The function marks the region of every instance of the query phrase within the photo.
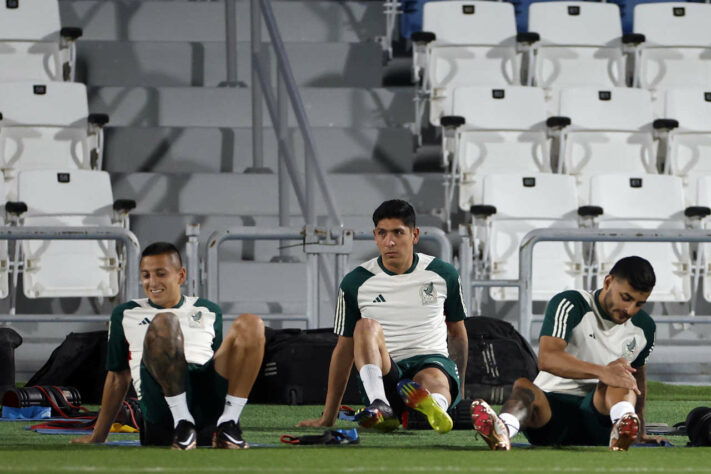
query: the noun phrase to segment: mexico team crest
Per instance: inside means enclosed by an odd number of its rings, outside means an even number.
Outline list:
[[[636,338],[633,338],[624,342],[623,343],[623,357],[627,359],[632,359],[636,351],[637,347],[637,343]]]
[[[432,304],[437,301],[437,292],[433,282],[427,283],[429,284],[424,284],[420,289],[420,294],[422,301],[422,305]]]
[[[203,315],[201,311],[196,311],[191,314],[190,317],[189,323],[189,327],[194,328],[198,328],[202,327],[202,317]]]

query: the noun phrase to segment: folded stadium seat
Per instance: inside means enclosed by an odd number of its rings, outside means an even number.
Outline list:
[[[127,212],[135,206],[135,202],[122,200],[114,201],[108,172],[87,170],[28,170],[18,173],[17,184],[19,201],[9,202],[6,206],[9,212],[18,215],[19,226],[128,226]],[[50,297],[99,297],[116,295],[119,290],[119,276],[122,266],[115,241],[37,240],[22,242],[23,288],[25,296],[29,298]]]
[[[561,150],[562,158],[558,162],[558,170],[567,174],[574,175],[578,179],[579,195],[583,205],[588,194],[587,187],[590,175],[615,172],[637,174],[657,173],[657,144],[654,138],[653,124],[654,120],[650,95],[647,90],[624,88],[599,89],[587,88],[562,89],[560,97],[560,116],[548,120],[570,119],[571,124],[563,129]]]
[[[482,275],[491,279],[517,279],[519,275],[519,247],[521,239],[531,230],[539,228],[558,228],[573,229],[578,227],[578,201],[575,179],[571,176],[551,174],[485,175],[483,182],[483,204],[471,207],[471,211],[475,218],[475,224],[484,221],[484,226],[475,225],[475,229],[486,228],[482,233],[482,261],[479,266],[475,261],[475,268],[483,268]],[[577,242],[543,242],[534,246],[533,263],[533,300],[546,300],[564,289],[581,288],[583,271],[582,246]],[[496,300],[517,300],[518,288],[490,288],[490,296]]]
[[[698,259],[701,263],[702,287],[703,296],[706,301],[711,301],[711,244],[706,244],[699,245]],[[696,200],[695,205],[701,209],[705,208],[707,209],[711,208],[711,175],[705,175],[698,178],[696,186]],[[702,221],[705,229],[711,229],[711,223],[708,218]]]
[[[482,179],[485,174],[550,172],[550,155],[547,135],[545,105],[543,91],[536,87],[510,86],[505,88],[479,87],[458,87],[452,91],[454,116],[442,117],[443,135],[443,155],[447,161],[451,160],[453,175],[456,175],[459,186],[459,207],[467,212],[473,204],[480,204]]]
[[[623,174],[602,174],[591,177],[589,205],[601,207],[602,214],[596,218],[598,228],[664,229],[682,229],[686,228],[684,215],[685,209],[681,178],[664,175]],[[638,255],[647,259],[652,263],[658,281],[650,297],[653,301],[676,302],[685,302],[691,299],[691,266],[688,243],[609,242],[599,242],[595,244],[598,275],[606,275],[617,260],[628,255]]]
[[[653,91],[654,100],[663,96],[657,91],[678,87],[708,87],[711,82],[711,10],[711,4],[672,2],[666,3],[640,4],[634,8],[634,29],[639,45],[636,52],[635,67],[635,85]]]
[[[509,3],[485,1],[444,1],[424,3],[423,32],[412,33],[413,49],[413,81],[420,85],[416,98],[416,134],[420,132],[426,103],[430,104],[430,123],[438,126],[440,115],[451,115],[451,92],[455,87],[470,85],[516,85],[521,83],[520,70],[520,60],[513,6]]]
[[[0,81],[31,80],[48,81],[73,81],[75,68],[75,40],[82,35],[81,29],[69,27],[61,28],[58,0],[5,0],[0,7]]]
[[[558,90],[565,87],[582,86],[607,87],[625,86],[625,65],[621,43],[622,32],[618,6],[610,3],[598,3],[578,1],[531,3],[529,11],[529,32],[539,34],[540,40],[532,45],[535,58],[533,70],[533,84],[546,89],[546,99],[550,104],[550,111],[557,111]]]
[[[109,121],[106,114],[89,114],[86,87],[78,83],[44,82],[14,82],[2,84],[0,88],[0,165],[7,184],[6,188],[8,200],[15,200],[14,178],[18,171],[29,169],[101,169],[103,152],[103,126]]]
[[[683,181],[687,205],[690,206],[696,204],[696,192],[695,188],[697,180],[700,176],[711,175],[711,83],[707,89],[674,89],[666,91],[665,108],[664,115],[667,125],[671,130],[667,135],[668,142],[666,149],[665,171],[670,174],[681,177]]]

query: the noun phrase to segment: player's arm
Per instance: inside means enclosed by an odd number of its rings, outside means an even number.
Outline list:
[[[337,418],[342,398],[345,392],[354,361],[354,343],[352,337],[339,336],[338,341],[332,354],[329,368],[327,392],[326,400],[321,418],[301,421],[297,426],[324,426],[328,427],[333,426]]]
[[[459,375],[461,387],[462,399],[464,396],[465,378],[468,358],[468,338],[466,328],[462,320],[454,322],[447,322],[448,344],[449,357],[455,362]]]
[[[118,372],[108,370],[102,394],[101,406],[95,426],[92,434],[73,439],[71,442],[83,444],[94,443],[101,443],[105,442],[111,428],[112,424],[116,418],[128,391],[131,381],[131,374],[129,368]]]
[[[575,379],[590,379],[595,378],[609,386],[624,388],[635,391],[639,396],[639,390],[633,374],[637,371],[625,359],[619,359],[607,365],[601,365],[585,361],[577,358],[566,351],[567,343],[564,339],[551,336],[541,336],[539,343],[539,350],[538,363],[539,369],[564,378]]]

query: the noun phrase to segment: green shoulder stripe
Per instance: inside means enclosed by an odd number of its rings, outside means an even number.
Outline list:
[[[360,310],[358,306],[358,292],[363,283],[373,276],[373,273],[360,266],[359,266],[344,277],[340,285],[334,322],[334,332],[341,336],[352,337],[355,325],[361,317]]]
[[[632,323],[643,330],[646,341],[646,345],[635,360],[630,364],[634,367],[640,367],[646,365],[646,362],[654,347],[656,330],[656,324],[651,316],[646,312],[641,310],[631,319]]]
[[[201,298],[198,298],[193,306],[200,307],[204,307],[216,315],[214,326],[215,337],[212,346],[213,351],[217,351],[221,344],[223,339],[223,317],[221,308],[215,303],[209,300]]]
[[[585,314],[591,310],[590,305],[586,299],[580,292],[573,290],[568,290],[555,295],[549,302],[546,308],[543,324],[541,328],[540,336],[549,336],[561,338],[568,341],[572,330],[575,326],[579,324]]]
[[[446,320],[452,322],[463,320],[466,318],[466,307],[462,298],[460,277],[456,269],[450,264],[438,258],[434,258],[430,264],[425,269],[436,273],[445,280],[447,287],[447,297],[444,304],[444,309]]]
[[[129,368],[128,361],[128,345],[125,338],[124,330],[122,325],[124,312],[140,306],[134,301],[128,301],[115,307],[110,318],[109,331],[109,335],[107,347],[106,366],[106,370],[118,372]]]

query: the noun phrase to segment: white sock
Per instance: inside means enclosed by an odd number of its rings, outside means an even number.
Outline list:
[[[225,405],[223,413],[217,421],[218,427],[222,422],[233,421],[238,423],[242,411],[248,400],[247,398],[243,398],[232,396],[228,394],[225,398]]]
[[[195,422],[189,411],[185,392],[181,393],[181,394],[169,397],[167,396],[164,397],[169,407],[173,417],[174,427],[176,427],[181,420],[187,420],[194,424]]]
[[[498,416],[506,426],[508,430],[509,434],[509,438],[513,438],[519,432],[520,428],[520,423],[518,419],[513,414],[507,413],[502,413]]]
[[[360,368],[359,374],[370,403],[377,399],[379,399],[389,405],[389,402],[386,397],[383,382],[383,377],[381,368],[373,364],[367,364]]]
[[[621,401],[612,406],[610,410],[610,417],[613,424],[617,422],[622,416],[628,413],[634,413],[635,409],[633,405],[629,402],[625,401]]]
[[[449,404],[446,397],[442,394],[438,393],[431,393],[431,395],[434,400],[440,408],[446,412],[449,407]]]

